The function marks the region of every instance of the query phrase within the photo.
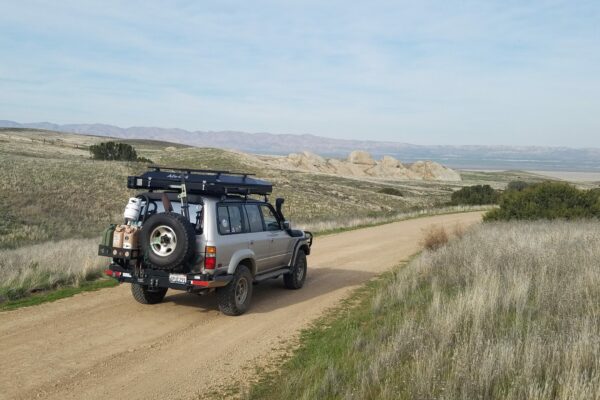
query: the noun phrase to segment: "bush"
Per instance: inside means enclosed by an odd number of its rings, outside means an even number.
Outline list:
[[[452,194],[451,199],[451,205],[476,205],[497,204],[499,197],[499,192],[495,190],[489,185],[474,185],[476,186],[464,187]]]
[[[403,193],[397,189],[396,188],[386,187],[379,190],[378,189],[378,193],[396,196],[403,197]]]
[[[444,227],[442,226],[433,226],[426,231],[421,243],[423,247],[429,250],[436,250],[447,244],[449,240],[449,236]]]
[[[521,191],[531,186],[531,184],[523,181],[512,181],[508,183],[506,190],[509,191]]]
[[[134,161],[153,162],[145,157],[138,157],[137,153],[134,147],[128,144],[115,142],[105,142],[90,146],[89,150],[93,159],[99,160],[118,161]]]
[[[500,203],[500,208],[488,212],[483,219],[487,221],[506,220],[571,219],[600,217],[600,190],[581,190],[567,183],[549,182],[534,184],[520,191],[508,191],[503,194]]]

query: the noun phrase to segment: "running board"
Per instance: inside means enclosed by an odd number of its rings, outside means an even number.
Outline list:
[[[276,278],[286,273],[290,273],[290,269],[289,267],[285,267],[285,268],[278,269],[273,271],[270,271],[260,275],[255,276],[254,281],[256,282],[260,282],[269,279]]]

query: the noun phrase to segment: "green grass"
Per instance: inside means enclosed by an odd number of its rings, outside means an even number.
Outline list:
[[[308,328],[300,333],[299,346],[294,352],[292,358],[286,359],[278,375],[263,375],[252,387],[247,397],[252,399],[319,398],[327,398],[327,391],[305,386],[313,377],[329,388],[344,374],[346,381],[353,380],[351,376],[357,366],[347,355],[347,350],[352,349],[356,338],[374,334],[381,319],[373,318],[371,305],[376,293],[386,287],[386,282],[392,279],[407,264],[403,263],[392,270],[368,282],[351,293],[347,298]],[[332,365],[336,369],[332,377]],[[283,383],[290,379],[289,383]]]
[[[0,303],[0,311],[7,311],[19,308],[33,306],[48,302],[52,302],[61,299],[73,296],[76,294],[83,292],[99,290],[100,289],[118,286],[119,283],[113,279],[101,279],[96,281],[86,282],[77,287],[67,287],[40,293],[16,300]]]
[[[333,311],[302,334],[299,349],[278,369],[279,373],[264,376],[252,386],[246,398],[257,399],[546,399],[600,398],[600,318],[600,272],[596,266],[600,255],[600,231],[594,221],[563,222],[498,223],[481,225],[436,251],[426,251],[404,268],[398,268],[364,287],[340,308]]]

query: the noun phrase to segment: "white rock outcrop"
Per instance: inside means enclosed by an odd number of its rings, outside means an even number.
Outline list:
[[[368,152],[362,151],[352,151],[346,160],[328,159],[307,151],[300,153],[293,153],[286,157],[280,157],[270,162],[275,166],[285,169],[292,169],[354,177],[366,177],[405,180],[452,181],[461,181],[459,173],[438,163],[430,161],[418,161],[407,167],[398,160],[390,156],[385,156],[379,161],[374,160]]]

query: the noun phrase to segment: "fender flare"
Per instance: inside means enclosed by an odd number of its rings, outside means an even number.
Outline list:
[[[256,268],[255,255],[253,251],[249,249],[240,249],[233,254],[230,260],[227,271],[228,274],[234,274],[238,265],[239,265],[241,261],[246,260],[250,260],[251,265],[249,265],[252,275],[254,276],[256,272]]]
[[[290,263],[290,267],[294,265],[296,261],[299,250],[304,250],[305,254],[308,255],[310,254],[310,247],[308,243],[308,238],[301,238],[295,243],[293,254]]]

